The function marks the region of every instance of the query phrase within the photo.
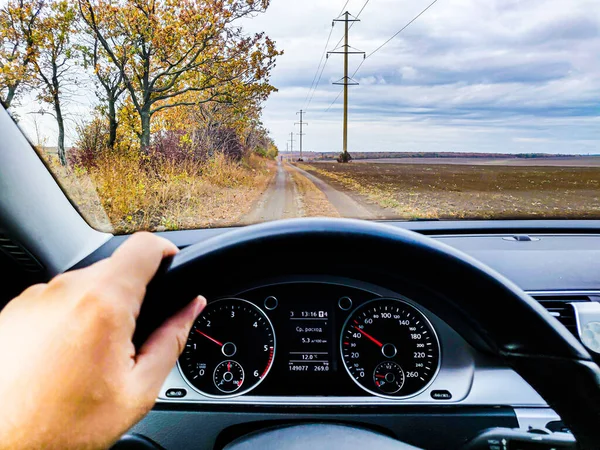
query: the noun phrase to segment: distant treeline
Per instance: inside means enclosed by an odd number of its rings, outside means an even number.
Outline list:
[[[596,155],[549,154],[545,153],[521,153],[517,154],[501,153],[485,153],[463,152],[351,152],[352,158],[356,160],[365,159],[388,159],[392,158],[396,159],[409,158],[475,158],[488,159],[492,158],[503,159],[515,159],[522,158],[526,159],[539,158],[576,158],[590,156],[598,156]],[[320,160],[329,160],[334,159],[338,156],[338,152],[304,152],[304,156],[309,159]]]

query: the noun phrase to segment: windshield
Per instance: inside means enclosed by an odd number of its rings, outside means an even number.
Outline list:
[[[306,0],[0,0],[0,98],[86,220],[95,228],[122,234],[144,229],[157,231],[240,225],[284,218],[320,216],[410,220],[437,219],[573,219],[600,218],[600,12],[596,0],[493,0],[405,0]]]

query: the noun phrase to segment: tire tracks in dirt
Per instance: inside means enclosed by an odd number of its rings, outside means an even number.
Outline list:
[[[382,219],[386,217],[386,211],[377,205],[370,204],[363,201],[355,196],[351,196],[344,192],[335,188],[320,178],[294,165],[288,166],[311,181],[317,188],[323,192],[331,204],[338,212],[343,217],[347,217],[373,220],[378,219]]]
[[[288,218],[311,216],[311,211],[325,211],[322,215],[347,217],[365,219],[380,219],[385,217],[385,209],[369,204],[344,192],[333,187],[329,184],[316,176],[294,165],[278,161],[276,174],[265,192],[252,208],[251,212],[247,214],[241,219],[242,223],[248,224]],[[314,205],[307,203],[315,200],[315,195],[308,195],[305,187],[300,189],[295,181],[294,176],[304,177],[312,187],[321,192],[319,200],[322,204]],[[323,206],[322,202],[330,203]]]

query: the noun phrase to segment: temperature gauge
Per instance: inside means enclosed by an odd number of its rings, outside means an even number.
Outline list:
[[[214,383],[217,388],[218,389],[223,392],[229,394],[236,392],[242,386],[244,379],[244,371],[241,365],[234,361],[228,360],[229,361],[224,361],[216,366],[214,373]]]

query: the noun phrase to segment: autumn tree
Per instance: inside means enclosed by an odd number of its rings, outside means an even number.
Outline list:
[[[52,105],[58,129],[58,142],[57,146],[59,159],[62,165],[67,165],[65,149],[65,117],[63,109],[69,89],[76,83],[74,67],[78,64],[75,57],[75,40],[77,13],[76,9],[66,0],[62,0],[51,3],[48,13],[42,16],[38,25],[37,36],[37,55],[34,61],[36,76],[41,86],[40,99]]]
[[[0,11],[0,100],[8,109],[24,86],[31,83],[34,77],[33,65],[37,50],[37,41],[36,32],[40,20],[40,16],[45,6],[44,0],[10,0]]]
[[[83,42],[80,47],[83,57],[84,66],[90,69],[98,87],[96,94],[100,102],[99,111],[107,118],[108,124],[108,138],[105,144],[110,148],[114,148],[117,138],[117,130],[119,125],[118,116],[118,110],[126,90],[122,73],[119,69],[111,60],[98,39],[95,33],[91,30],[87,29],[86,37],[83,38]],[[103,34],[108,37],[110,36],[110,30],[104,30]],[[124,66],[125,61],[121,61],[119,66]]]
[[[140,122],[140,147],[145,151],[150,145],[151,120],[155,114],[168,109],[214,102],[233,103],[238,93],[233,86],[252,84],[268,91],[273,88],[268,84],[270,72],[279,53],[270,39],[263,34],[246,36],[236,22],[268,7],[268,0],[121,0],[115,3],[108,0],[78,0],[81,15],[88,28],[93,31],[112,62],[122,75],[123,81]]]

